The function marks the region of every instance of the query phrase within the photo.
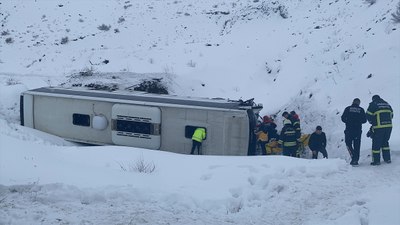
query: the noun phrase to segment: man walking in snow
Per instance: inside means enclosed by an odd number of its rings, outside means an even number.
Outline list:
[[[326,149],[326,142],[327,144],[326,136],[324,132],[322,132],[322,128],[321,126],[317,126],[315,132],[311,134],[309,141],[309,148],[311,149],[312,153],[312,157],[313,159],[317,159],[318,157],[318,152],[320,152],[322,153],[324,158],[328,158],[328,155]]]
[[[346,107],[340,119],[346,124],[345,132],[344,130],[345,136],[345,140],[346,146],[352,158],[350,164],[357,167],[359,161],[361,142],[362,124],[367,122],[366,117],[364,109],[360,105],[360,99],[355,98],[350,106]]]
[[[368,121],[372,126],[373,130],[372,143],[372,160],[371,165],[380,165],[380,151],[382,148],[382,154],[383,158],[386,163],[391,163],[391,158],[390,154],[389,141],[392,129],[392,125],[393,111],[391,106],[378,95],[374,95],[372,98],[372,102],[370,103],[368,108],[366,114]]]

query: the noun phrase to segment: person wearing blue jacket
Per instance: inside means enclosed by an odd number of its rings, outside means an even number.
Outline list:
[[[315,132],[311,134],[309,141],[309,148],[311,149],[312,153],[312,157],[313,159],[317,159],[318,157],[318,152],[320,152],[322,153],[324,158],[328,158],[328,153],[327,155],[326,147],[327,141],[326,136],[324,132],[322,132],[322,128],[321,126],[317,126]]]
[[[345,134],[345,141],[347,149],[352,159],[351,160],[350,165],[357,166],[358,164],[360,154],[361,140],[362,128],[362,124],[366,123],[367,121],[364,109],[360,105],[360,99],[355,98],[350,106],[346,107],[341,117],[342,122],[345,123],[346,127],[344,132]]]

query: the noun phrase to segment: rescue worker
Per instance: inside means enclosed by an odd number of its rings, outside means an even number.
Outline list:
[[[346,146],[352,159],[351,160],[350,165],[357,166],[359,161],[361,142],[362,124],[367,122],[366,117],[364,109],[360,105],[360,98],[355,98],[350,106],[346,107],[341,117],[342,122],[344,122],[346,126],[344,133],[345,133],[345,140]]]
[[[284,127],[282,128],[278,144],[281,145],[283,149],[283,155],[288,156],[296,157],[296,153],[298,148],[297,143],[296,131],[295,130],[290,120],[288,119],[284,119],[283,124],[284,122]]]
[[[268,126],[272,127],[274,130],[277,126],[274,121],[273,119],[266,115],[263,117],[263,123],[267,125]]]
[[[290,120],[288,121],[292,122],[292,116],[286,111],[282,113],[282,117],[285,117],[283,118]]]
[[[268,141],[270,141],[272,139],[278,139],[279,137],[279,136],[276,129],[277,125],[276,124],[272,118],[268,116],[264,116],[263,119],[263,123],[265,124],[266,130],[268,134]]]
[[[312,158],[314,159],[318,159],[318,152],[320,152],[322,153],[324,158],[328,158],[328,155],[326,150],[326,146],[327,142],[325,133],[323,131],[322,133],[322,128],[321,126],[317,126],[315,132],[311,134],[308,145],[312,152]]]
[[[198,129],[197,127],[193,134],[192,139],[192,144],[191,153],[189,154],[194,154],[195,148],[197,148],[198,154],[198,155],[202,155],[201,148],[203,139],[204,141],[206,137],[206,133],[205,128],[203,128],[199,127]]]
[[[298,137],[299,139],[301,136],[301,130],[300,123],[300,119],[298,115],[295,111],[291,111],[290,113],[291,117],[291,120],[296,132],[296,134]]]
[[[291,121],[296,132],[296,136],[298,140],[299,139],[301,138],[301,134],[300,121],[298,114],[294,111],[291,111],[290,113],[290,117],[289,117]],[[296,157],[298,157],[298,159],[303,151],[303,150],[299,144],[299,148],[296,153]]]
[[[393,111],[391,106],[378,95],[374,95],[372,98],[372,102],[370,103],[366,113],[367,120],[371,124],[373,128],[372,143],[372,160],[371,165],[380,165],[380,152],[382,148],[382,154],[383,160],[387,163],[391,163],[391,158],[390,154],[389,141],[392,129],[392,125]]]

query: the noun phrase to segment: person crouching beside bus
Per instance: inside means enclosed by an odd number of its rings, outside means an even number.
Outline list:
[[[206,136],[206,132],[204,128],[196,128],[196,129],[192,137],[192,144],[191,153],[189,154],[194,154],[195,148],[197,148],[198,154],[198,155],[202,155],[201,149],[202,141],[205,140]]]
[[[326,142],[327,144],[326,136],[324,132],[322,132],[322,128],[321,126],[317,126],[315,132],[311,134],[309,141],[309,148],[311,149],[312,153],[312,157],[313,159],[317,159],[318,157],[318,152],[320,152],[322,153],[324,158],[328,158],[328,155],[326,149]]]
[[[282,129],[278,143],[283,147],[283,155],[288,156],[296,157],[296,152],[298,148],[297,143],[297,137],[296,132],[293,126],[291,121],[289,119],[285,119],[283,123],[284,123],[284,127]]]

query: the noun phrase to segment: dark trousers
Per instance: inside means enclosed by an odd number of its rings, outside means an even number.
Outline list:
[[[262,155],[266,155],[266,144],[269,142],[263,141],[258,141],[259,149],[260,147],[261,153]]]
[[[296,146],[287,147],[283,146],[283,155],[286,156],[296,157],[296,154],[298,147]]]
[[[376,162],[380,162],[380,151],[382,148],[382,154],[384,161],[386,161],[391,160],[389,144],[390,135],[391,135],[392,128],[377,128],[379,129],[374,129],[373,139],[372,140],[372,144],[373,162],[378,163]]]
[[[314,159],[318,159],[318,152],[321,152],[324,158],[328,158],[328,156],[327,152],[325,148],[320,148],[322,149],[312,150],[312,158]]]
[[[345,133],[345,140],[346,146],[352,158],[351,162],[354,163],[358,163],[360,155],[361,137],[362,131],[352,131],[346,130]]]
[[[201,148],[202,143],[194,140],[192,140],[192,144],[191,153],[189,154],[194,154],[195,148],[197,148],[198,154],[198,155],[202,155]]]

